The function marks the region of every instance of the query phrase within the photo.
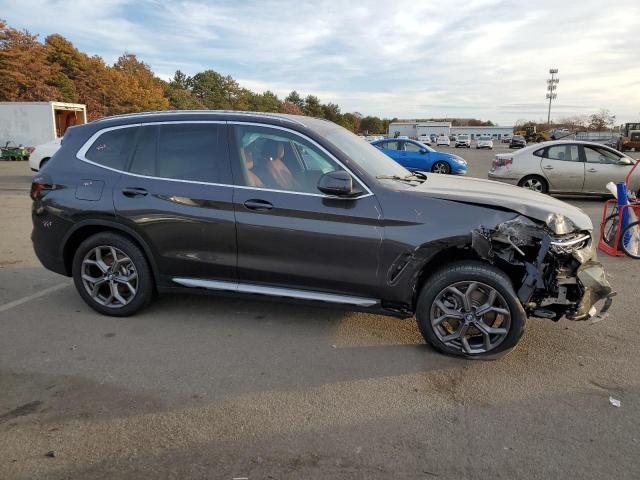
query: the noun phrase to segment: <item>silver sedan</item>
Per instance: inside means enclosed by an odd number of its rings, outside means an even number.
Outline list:
[[[624,181],[636,161],[612,148],[596,143],[564,140],[533,144],[515,152],[496,155],[488,175],[489,179],[508,183],[544,193],[595,194],[608,194],[607,183]],[[640,166],[634,173],[629,186],[634,191],[638,191],[640,184]]]

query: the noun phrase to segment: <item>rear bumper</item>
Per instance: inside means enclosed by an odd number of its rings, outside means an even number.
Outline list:
[[[505,176],[501,175],[497,175],[491,172],[488,172],[487,177],[490,180],[497,181],[505,183],[512,185],[517,186],[519,178],[515,177]]]

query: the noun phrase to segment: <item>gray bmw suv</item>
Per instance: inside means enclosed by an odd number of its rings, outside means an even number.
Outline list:
[[[44,267],[73,278],[79,294],[94,310],[110,316],[130,316],[149,304],[156,292],[205,291],[331,304],[401,317],[415,316],[425,340],[441,352],[469,357],[494,355],[512,349],[522,335],[527,316],[580,321],[605,312],[611,302],[611,289],[595,256],[591,222],[583,212],[549,196],[490,181],[408,171],[362,139],[333,123],[307,117],[237,112],[193,111],[137,114],[108,118],[68,129],[60,149],[32,181],[33,248]]]

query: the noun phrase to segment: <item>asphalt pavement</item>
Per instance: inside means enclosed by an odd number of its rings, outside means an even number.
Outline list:
[[[425,345],[413,320],[399,320],[376,315],[269,301],[200,296],[163,296],[138,316],[122,319],[101,316],[86,307],[68,279],[42,269],[32,251],[30,240],[29,170],[25,162],[0,162],[0,374],[0,479],[118,479],[411,478],[524,478],[637,479],[640,471],[639,262],[600,255],[617,295],[609,318],[597,324],[530,319],[520,346],[499,361],[466,361],[440,355]],[[495,151],[457,150],[470,163],[470,175],[485,178],[494,153],[505,150],[501,145]],[[567,200],[585,210],[598,226],[603,199],[571,198]]]

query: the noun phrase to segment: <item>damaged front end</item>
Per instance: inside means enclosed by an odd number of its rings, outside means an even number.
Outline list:
[[[580,231],[566,216],[551,213],[544,224],[536,222],[522,215],[491,228],[482,226],[472,230],[472,247],[478,255],[510,273],[515,282],[518,297],[529,315],[557,321],[563,317],[575,321],[591,319],[596,322],[605,318],[614,294],[607,280],[602,266],[597,260],[591,232]],[[595,304],[602,299],[604,303],[598,312]]]

